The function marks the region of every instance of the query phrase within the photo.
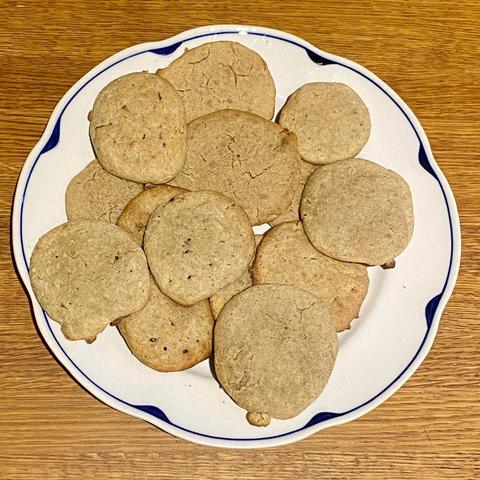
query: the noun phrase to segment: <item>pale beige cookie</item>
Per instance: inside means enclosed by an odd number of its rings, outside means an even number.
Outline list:
[[[144,232],[150,216],[157,207],[169,201],[174,196],[179,193],[185,192],[187,190],[164,184],[160,185],[154,186],[148,188],[139,194],[128,203],[119,217],[117,223],[117,225],[129,233],[139,246],[143,244]]]
[[[214,318],[216,319],[224,305],[236,294],[244,290],[252,285],[251,273],[249,268],[237,279],[232,283],[223,288],[214,294],[209,299],[210,305]],[[263,233],[255,236],[257,248],[263,237]],[[253,266],[253,260],[251,264]]]
[[[103,169],[96,159],[90,163],[70,181],[65,194],[65,205],[67,217],[70,221],[78,219],[93,219],[106,221],[111,223],[115,223],[128,202],[134,197],[143,191],[143,185],[138,183],[116,177]]]
[[[317,169],[309,178],[305,186],[301,202],[301,216],[305,233],[315,248],[326,255],[340,260],[375,265],[382,265],[392,260],[406,248],[412,235],[414,224],[412,198],[408,184],[400,175],[371,161],[359,159],[348,159]]]
[[[328,307],[322,300],[310,293],[293,286],[269,284],[251,287],[235,296],[224,306],[217,320],[214,332],[214,362],[216,374],[222,386],[237,404],[251,413],[250,420],[256,424],[268,423],[269,417],[284,419],[296,416],[316,399],[326,385],[332,371],[338,347],[337,337]]]
[[[52,319],[62,324],[62,331],[67,338],[73,340],[83,339],[91,341],[111,322],[118,318],[140,310],[147,302],[149,291],[149,274],[145,255],[128,234],[115,225],[96,220],[76,220],[58,226],[41,237],[33,251],[30,264],[30,276],[32,287],[40,304]]]
[[[273,117],[275,106],[275,85],[265,62],[257,53],[239,43],[226,41],[208,43],[184,52],[182,56],[175,60],[164,69],[157,71],[158,74],[170,81],[179,93],[183,100],[186,108],[187,122],[206,114],[223,109],[234,109],[248,111],[269,119]]]
[[[181,98],[170,83],[157,75],[146,72],[137,72],[125,75],[112,81],[97,96],[90,116],[90,135],[99,163],[109,172],[119,177],[142,183],[163,183],[173,178],[181,169],[185,159],[186,137],[185,111]]]
[[[248,268],[255,251],[255,242],[253,232],[245,212],[230,199],[217,192],[207,191],[180,193],[165,204],[158,207],[150,217],[144,237],[144,247],[151,271],[161,291],[178,303],[188,306],[207,298],[235,280]]]
[[[156,370],[166,372],[185,370],[197,364],[210,356],[212,348],[212,340],[214,320],[207,299],[189,307],[179,305],[161,293],[152,277],[150,284],[150,295],[147,303],[143,309],[120,320],[118,327],[132,353],[143,363]]]
[[[317,166],[301,160],[299,174],[297,177],[297,184],[293,198],[287,210],[279,216],[273,220],[268,223],[272,226],[274,226],[284,222],[290,221],[294,221],[299,220],[300,216],[299,213],[300,202],[304,187],[307,180],[310,175]]]
[[[367,142],[370,134],[370,118],[368,108],[354,90],[342,83],[319,82],[304,84],[290,96],[281,111],[278,120],[280,124],[297,135],[300,154],[303,159],[314,164],[324,164],[353,157],[358,154]]]
[[[223,110],[199,118],[190,123],[187,128],[187,155],[185,165],[175,180],[176,185],[191,190],[215,190],[229,196],[245,210],[254,226],[274,219],[288,208],[297,185],[297,178],[300,162],[295,136],[276,124],[250,113],[233,110]]]
[[[286,222],[275,227],[267,232],[257,251],[252,271],[253,284],[260,284],[273,283],[297,286],[318,296],[328,305],[331,310],[337,332],[348,329],[352,320],[358,317],[360,308],[367,292],[369,283],[367,268],[363,265],[338,261],[321,254],[313,247],[304,233],[301,222]]]

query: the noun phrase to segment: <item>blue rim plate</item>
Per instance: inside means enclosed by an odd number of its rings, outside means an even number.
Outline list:
[[[354,420],[382,403],[406,382],[427,355],[436,334],[442,312],[453,290],[460,263],[460,225],[455,201],[449,185],[434,159],[425,133],[413,113],[394,91],[364,67],[319,49],[299,38],[284,32],[252,26],[223,25],[197,28],[163,41],[137,45],[117,53],[91,70],[68,91],[55,108],[41,138],[27,158],[17,184],[12,221],[12,236],[15,260],[22,280],[30,296],[39,331],[56,358],[87,391],[111,407],[147,421],[174,435],[198,443],[222,447],[262,447],[282,445],[302,439],[324,428]],[[189,48],[215,40],[231,40],[240,42],[260,53],[269,66],[277,87],[277,113],[290,93],[303,84],[314,81],[339,81],[351,85],[367,103],[372,119],[372,132],[369,142],[359,155],[393,169],[406,178],[412,189],[416,224],[411,244],[399,257],[394,271],[369,268],[370,288],[359,317],[349,331],[341,334],[339,356],[329,383],[316,402],[294,419],[285,421],[273,420],[269,427],[261,429],[247,425],[244,411],[234,404],[211,377],[207,361],[185,372],[161,374],[144,367],[131,355],[114,328],[107,329],[93,345],[65,340],[57,324],[49,319],[33,296],[28,274],[31,251],[41,234],[66,220],[64,209],[64,192],[69,180],[93,158],[86,116],[98,91],[114,78],[131,71],[146,70],[152,71],[165,66]]]

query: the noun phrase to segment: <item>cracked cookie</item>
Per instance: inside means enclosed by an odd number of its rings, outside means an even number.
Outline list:
[[[33,290],[40,304],[51,318],[62,325],[61,329],[66,338],[73,340],[84,339],[90,342],[112,321],[139,310],[146,304],[149,293],[149,275],[147,263],[144,253],[128,234],[115,225],[103,221],[93,220],[76,220],[61,225],[51,230],[40,238],[33,251],[30,263],[30,277]]]
[[[145,229],[151,214],[157,207],[169,201],[174,196],[179,193],[186,192],[185,189],[163,184],[150,187],[145,190],[130,200],[118,218],[117,225],[129,233],[138,245],[143,245],[143,240]]]
[[[175,178],[175,185],[191,190],[211,190],[218,191],[230,197],[245,210],[252,224],[257,225],[273,220],[288,208],[297,187],[297,178],[300,162],[295,135],[276,124],[250,113],[234,110],[223,110],[200,117],[187,125],[187,153],[186,160],[181,172]]]
[[[409,186],[400,175],[371,161],[356,158],[336,162],[318,169],[307,180],[302,197],[300,210],[303,227],[308,238],[316,249],[326,255],[339,260],[374,265],[382,265],[391,261],[405,249],[412,236],[414,225],[412,198]]]
[[[330,308],[335,324],[336,331],[340,332],[349,328],[352,320],[358,317],[360,308],[367,292],[369,283],[367,268],[363,265],[338,261],[323,255],[315,249],[306,237],[300,222],[286,222],[269,230],[258,248],[252,270],[253,285],[271,283],[291,285],[299,287],[320,297]]]
[[[275,86],[265,61],[255,52],[239,43],[226,41],[208,43],[189,50],[185,50],[184,54],[165,68],[156,72],[171,82],[184,101],[186,110],[187,122],[206,114],[223,109],[235,109],[251,112],[270,120],[273,116],[275,107]]]
[[[143,185],[138,183],[116,177],[103,169],[97,160],[93,160],[80,172],[71,180],[67,188],[65,196],[65,207],[68,220],[85,219],[93,219],[106,221],[115,224],[119,216],[129,201],[138,194],[143,191]]]
[[[99,93],[89,114],[90,124],[90,135],[97,158],[102,167],[116,176],[141,183],[150,183],[157,184],[169,181],[180,171],[185,159],[186,138],[185,131],[186,127],[185,112],[182,100],[171,84],[163,78],[151,73],[137,72],[125,75],[112,81]]]
[[[325,303],[318,297],[297,287],[271,284],[253,286],[233,297],[223,308],[217,320],[214,331],[214,364],[216,374],[222,386],[235,402],[250,413],[247,419],[257,425],[267,425],[270,417],[286,419],[296,416],[316,399],[324,388],[332,371],[338,348],[338,341],[330,311]]]
[[[123,318],[118,323],[118,328],[131,351],[142,363],[158,371],[167,372],[184,370],[197,364],[210,356],[212,348],[212,339],[214,320],[207,300],[203,300],[189,307],[179,305],[160,292],[152,277],[150,283],[150,294],[147,304],[139,311]]]
[[[157,208],[151,216],[146,229],[144,239],[144,248],[151,271],[161,291],[179,304],[189,306],[207,298],[235,280],[247,270],[255,251],[255,242],[252,229],[245,212],[230,199],[217,192],[207,191],[198,191],[178,194],[165,204]]]
[[[304,160],[314,164],[326,164],[339,160],[351,158],[358,154],[367,142],[370,134],[370,117],[367,107],[354,90],[342,83],[324,82],[317,82],[303,85],[290,96],[279,114],[279,123],[297,135],[300,154]]]

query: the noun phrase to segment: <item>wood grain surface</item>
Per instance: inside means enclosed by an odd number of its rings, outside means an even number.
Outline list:
[[[478,312],[480,261],[480,4],[479,0],[452,2],[447,0],[413,1],[264,1],[220,2],[196,0],[181,2],[89,1],[1,1],[0,36],[0,479],[134,479],[167,478],[251,479],[255,478],[406,479],[480,478],[480,322]],[[457,200],[462,222],[463,247],[462,266],[456,289],[446,309],[431,353],[413,377],[387,402],[357,421],[320,432],[292,446],[252,451],[226,450],[197,446],[170,436],[146,423],[108,408],[83,390],[52,357],[36,333],[28,301],[13,267],[10,246],[10,217],[13,192],[22,164],[41,134],[52,110],[66,90],[92,67],[120,49],[142,42],[160,40],[192,27],[218,23],[254,24],[287,30],[326,50],[361,63],[391,85],[416,113],[428,135],[436,159],[449,180]]]

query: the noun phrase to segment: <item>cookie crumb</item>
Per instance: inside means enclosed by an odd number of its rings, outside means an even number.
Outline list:
[[[386,262],[382,265],[381,266],[384,270],[389,269],[393,269],[395,267],[396,263],[394,259],[393,259]]]
[[[251,425],[261,427],[265,427],[269,425],[271,420],[271,417],[266,413],[249,412],[245,415],[247,420]]]

